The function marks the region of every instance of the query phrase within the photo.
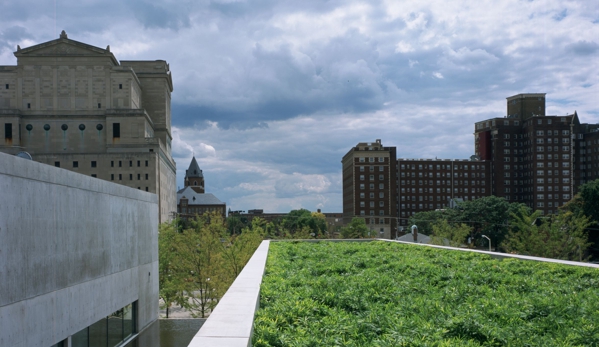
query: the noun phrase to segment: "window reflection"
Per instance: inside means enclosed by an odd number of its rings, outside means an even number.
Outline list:
[[[88,327],[71,336],[72,347],[114,347],[135,333],[136,301],[114,312],[107,317],[102,319]],[[59,344],[55,347],[63,346]]]

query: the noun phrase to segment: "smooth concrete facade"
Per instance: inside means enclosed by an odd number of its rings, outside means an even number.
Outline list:
[[[52,346],[130,303],[138,301],[137,327],[139,331],[158,318],[158,195],[115,184],[55,167],[0,153],[0,261],[0,346]]]

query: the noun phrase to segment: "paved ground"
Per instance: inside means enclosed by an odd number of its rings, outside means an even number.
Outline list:
[[[174,305],[169,308],[169,319],[172,318],[180,319],[183,318],[194,318],[189,311],[188,311],[181,307],[177,305],[173,304]],[[161,298],[159,301],[160,308],[159,313],[159,318],[166,318],[166,310],[163,306],[164,301]],[[205,318],[209,317],[209,313],[207,313]]]

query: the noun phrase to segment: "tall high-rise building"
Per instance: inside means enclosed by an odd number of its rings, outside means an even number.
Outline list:
[[[33,160],[157,194],[159,198],[159,221],[166,221],[176,209],[176,166],[171,154],[171,93],[173,89],[171,73],[168,64],[163,60],[145,61],[118,61],[108,47],[104,49],[69,39],[64,30],[58,39],[25,48],[16,47],[17,66],[0,66],[0,140],[0,151],[12,154],[28,151]]]
[[[561,116],[545,116],[545,93],[515,95],[507,98],[507,115],[475,123],[475,154],[469,159],[395,159],[396,147],[383,147],[379,139],[374,143],[360,143],[343,157],[343,209],[344,223],[348,223],[353,216],[363,216],[370,224],[377,221],[371,217],[388,211],[377,211],[375,196],[388,197],[390,201],[395,201],[395,211],[389,211],[389,216],[397,215],[399,229],[407,225],[409,217],[419,212],[445,208],[457,201],[466,201],[492,195],[502,197],[511,202],[520,202],[545,214],[555,213],[576,194],[580,185],[599,178],[599,124],[581,124],[577,113]],[[378,157],[390,158],[390,162],[394,161],[396,184],[378,184],[376,172]],[[381,175],[380,180],[388,177]],[[381,159],[385,164],[388,159]]]
[[[507,200],[524,203],[534,209],[547,214],[556,213],[558,208],[570,200],[577,191],[579,185],[598,177],[595,165],[596,155],[594,151],[597,142],[599,125],[581,124],[576,112],[563,116],[555,116],[545,115],[545,94],[519,94],[507,98],[507,116],[503,118],[494,118],[475,123],[475,152],[480,158],[491,162],[492,182],[492,195],[503,197]]]
[[[365,219],[375,237],[390,238],[395,238],[397,222],[396,147],[383,147],[380,138],[374,142],[359,143],[348,152],[342,159],[343,193],[343,219],[345,224],[349,223],[353,217],[360,217]]]

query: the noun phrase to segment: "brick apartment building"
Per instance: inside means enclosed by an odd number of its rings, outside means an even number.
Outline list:
[[[491,189],[490,179],[491,175],[491,162],[478,160],[474,156],[470,159],[397,159],[398,201],[399,226],[406,226],[409,217],[417,212],[427,211],[444,208],[453,200],[458,201],[474,200],[484,196],[490,195]]]
[[[359,143],[348,152],[342,159],[343,177],[343,224],[348,224],[354,216],[364,217],[373,232],[379,232],[379,237],[388,238],[395,238],[397,222],[397,192],[396,147],[384,147],[379,139],[372,143]]]
[[[595,163],[599,136],[597,132],[599,125],[581,124],[576,113],[563,116],[545,116],[545,94],[519,94],[507,98],[507,114],[505,118],[494,118],[475,123],[475,152],[481,159],[491,162],[492,195],[503,197],[507,200],[521,202],[546,214],[556,213],[558,208],[570,200],[577,191],[579,185],[598,177]]]
[[[383,230],[385,237],[394,235],[395,226],[406,226],[410,216],[419,212],[449,207],[452,201],[466,201],[492,195],[502,197],[512,202],[521,202],[546,214],[556,213],[558,208],[570,200],[581,184],[599,178],[599,124],[581,124],[577,113],[561,116],[545,116],[545,94],[516,94],[507,98],[507,115],[475,123],[475,155],[468,159],[395,159],[396,147],[383,147],[379,139],[374,143],[360,143],[343,157],[343,209],[344,223],[348,223],[353,216],[363,216],[367,223]],[[395,211],[385,208],[395,205]],[[387,167],[397,173],[387,172]],[[394,177],[397,183],[389,183]]]

